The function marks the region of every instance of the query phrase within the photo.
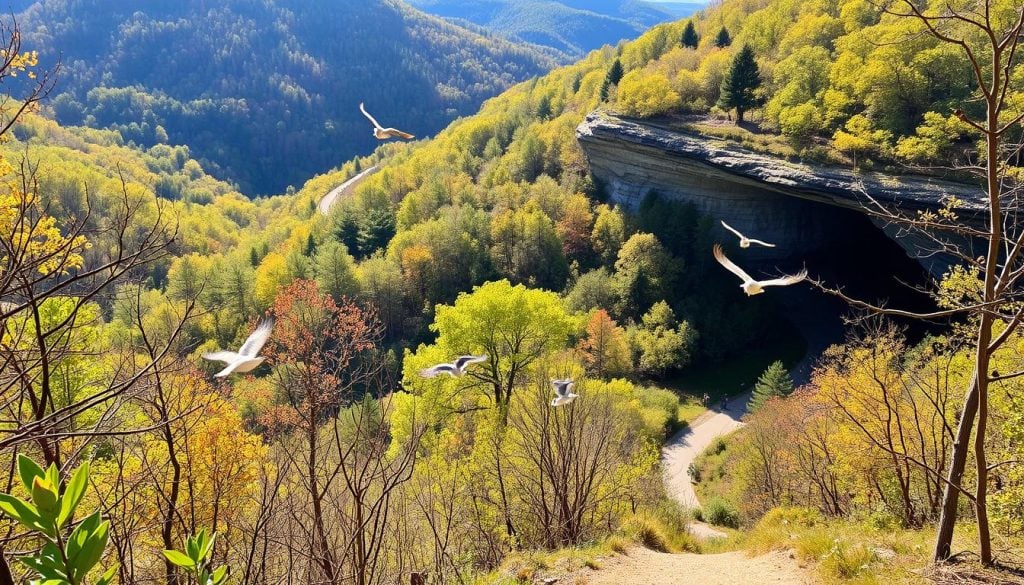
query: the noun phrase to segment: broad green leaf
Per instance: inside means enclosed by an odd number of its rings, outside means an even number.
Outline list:
[[[186,539],[186,549],[185,551],[187,555],[194,563],[198,563],[201,559],[200,552],[199,536],[194,536]]]
[[[65,545],[65,554],[71,564],[75,563],[90,535],[95,529],[99,521],[99,513],[94,513],[76,527],[68,539]]]
[[[55,463],[51,463],[51,465],[47,468],[46,473],[46,479],[49,484],[53,486],[55,493],[60,483],[60,474],[59,469]]]
[[[212,585],[218,585],[223,582],[227,575],[228,570],[228,566],[224,565],[215,570],[212,575]]]
[[[4,513],[29,528],[45,532],[51,536],[52,528],[48,533],[35,506],[8,494],[0,493],[0,512]]]
[[[36,477],[45,477],[45,473],[43,469],[30,458],[23,454],[19,454],[18,459],[18,465],[19,475],[22,481],[26,491],[31,492],[33,481]]]
[[[43,579],[53,579],[62,580],[67,579],[67,574],[63,567],[59,565],[59,559],[57,560],[58,566],[54,566],[54,559],[47,558],[40,555],[35,556],[28,556],[17,558],[23,564],[39,574]]]
[[[109,522],[104,521],[91,533],[82,548],[74,564],[74,569],[75,577],[80,579],[86,575],[99,561],[106,546],[109,535]]]
[[[96,581],[96,585],[110,585],[116,575],[118,565],[114,565],[104,573],[102,577]]]
[[[58,527],[62,527],[73,515],[85,492],[87,486],[89,475],[89,464],[85,461],[76,471],[68,483],[62,498],[60,513],[57,519]]]
[[[204,528],[201,532],[202,537],[200,554],[197,560],[204,560],[209,558],[215,545],[216,533],[214,533],[208,537],[207,537],[206,533]]]
[[[167,560],[177,566],[188,569],[196,568],[195,562],[190,557],[183,553],[175,550],[164,550],[163,553]]]

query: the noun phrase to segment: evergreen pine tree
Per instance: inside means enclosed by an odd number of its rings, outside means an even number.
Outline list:
[[[608,101],[610,84],[607,78],[603,82],[600,89],[600,98],[601,102]]]
[[[616,59],[610,68],[606,76],[606,79],[609,85],[617,85],[621,80],[624,74],[624,70],[620,60]]]
[[[794,384],[788,372],[781,361],[775,361],[762,374],[755,385],[752,398],[748,406],[748,412],[752,413],[759,409],[772,397],[786,397],[794,391]]]
[[[718,33],[715,40],[715,45],[720,48],[724,48],[730,45],[732,41],[727,29],[723,26]]]
[[[734,58],[728,72],[722,81],[721,90],[718,106],[727,110],[735,108],[737,112],[737,124],[742,123],[744,119],[744,114],[748,109],[761,105],[763,99],[755,92],[761,84],[758,66],[756,62],[753,50],[748,45],[744,45]]]
[[[688,21],[682,36],[682,47],[697,48],[699,42],[699,38],[692,21]]]

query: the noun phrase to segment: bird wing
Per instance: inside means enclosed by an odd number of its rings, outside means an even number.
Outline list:
[[[713,250],[714,257],[720,264],[745,282],[752,281],[755,280],[742,269],[727,258],[724,253],[720,245],[715,244]]]
[[[411,140],[415,138],[415,136],[411,134],[399,130],[395,128],[388,128],[382,129],[382,133],[383,132],[391,137],[399,137],[407,140]]]
[[[480,363],[486,361],[488,357],[487,355],[476,356],[470,355],[464,355],[466,356],[461,356],[455,360],[454,364],[456,368],[461,369],[465,368],[468,364]]]
[[[419,371],[419,376],[426,378],[433,378],[443,373],[454,374],[455,370],[455,366],[451,364],[439,364]]]
[[[561,398],[567,397],[574,383],[572,380],[552,380],[552,386],[557,396]]]
[[[256,329],[246,340],[238,352],[243,356],[250,357],[255,357],[269,339],[274,325],[274,320],[271,317],[260,322]]]
[[[757,244],[766,247],[771,247],[771,248],[775,247],[775,244],[770,243],[756,239],[748,238],[748,241],[754,244]]]
[[[237,361],[242,357],[237,353],[229,351],[219,351],[215,352],[205,353],[201,355],[205,360],[218,361],[226,363],[231,363]]]
[[[361,111],[372,123],[375,127],[383,130],[383,127],[379,123],[373,116],[369,114],[365,108],[363,103],[361,102],[359,107]]]
[[[726,223],[724,220],[721,220],[721,224],[723,227],[737,236],[741,239],[745,239],[745,236],[740,232]]]
[[[807,278],[808,274],[806,268],[795,275],[789,275],[774,279],[758,282],[762,287],[771,286],[786,286],[798,283]]]

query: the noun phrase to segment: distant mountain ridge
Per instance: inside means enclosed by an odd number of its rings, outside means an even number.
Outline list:
[[[549,70],[556,62],[536,49],[466,29],[418,11],[397,0],[148,0],[142,3],[113,0],[41,0],[19,13],[26,48],[40,51],[42,65],[51,67],[59,57],[64,67],[51,105],[60,123],[115,128],[128,140],[147,146],[162,142],[190,145],[193,154],[214,175],[234,182],[248,194],[278,193],[359,154],[368,154],[377,144],[357,106],[363,100],[381,122],[424,136],[437,132],[457,116],[474,113],[482,102],[513,84]]]
[[[409,0],[411,4],[424,11],[447,18],[474,23],[501,35],[554,49],[565,55],[565,60],[575,59],[590,51],[606,44],[615,44],[620,40],[633,38],[654,25],[690,15],[703,7],[701,2],[651,2],[639,0]]]

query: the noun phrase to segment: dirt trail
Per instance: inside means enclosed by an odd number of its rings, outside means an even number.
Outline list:
[[[699,507],[699,503],[689,477],[688,470],[690,463],[713,442],[715,438],[728,434],[742,426],[741,418],[751,397],[749,392],[729,400],[727,409],[720,404],[716,405],[670,439],[662,449],[662,462],[666,489],[669,495],[684,507],[690,509]]]
[[[600,560],[600,570],[585,569],[557,582],[578,585],[690,585],[696,583],[703,585],[759,585],[763,584],[784,585],[809,585],[816,582],[788,553],[777,552],[757,557],[748,557],[742,551],[708,555],[660,553],[643,548],[632,548],[624,555],[618,555]]]

